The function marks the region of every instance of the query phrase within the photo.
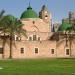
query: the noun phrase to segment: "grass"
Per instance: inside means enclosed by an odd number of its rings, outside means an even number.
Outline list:
[[[4,68],[2,69],[0,69],[0,75],[75,75],[75,59],[26,59],[24,60],[0,60],[0,68]]]

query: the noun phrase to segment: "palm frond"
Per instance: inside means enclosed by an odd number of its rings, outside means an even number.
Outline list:
[[[0,18],[2,18],[2,17],[5,12],[5,10],[2,10],[0,13]]]

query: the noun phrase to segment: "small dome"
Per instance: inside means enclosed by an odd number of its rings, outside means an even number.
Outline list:
[[[29,6],[26,11],[23,12],[21,16],[21,19],[26,18],[38,18],[38,17],[37,13],[33,10],[31,6],[29,4]]]
[[[66,22],[62,23],[62,26],[61,24],[58,30],[59,31],[64,31],[70,28],[71,27],[73,26],[68,23],[64,23]]]

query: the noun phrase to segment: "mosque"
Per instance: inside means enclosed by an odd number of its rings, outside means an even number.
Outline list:
[[[56,32],[52,32],[53,30],[52,21],[52,17],[51,13],[50,13],[45,5],[43,5],[39,13],[39,15],[35,12],[31,6],[29,5],[27,9],[23,12],[20,18],[20,21],[24,24],[23,29],[25,29],[27,32],[26,31],[27,37],[24,37],[23,35],[20,37],[19,38],[16,34],[15,36],[15,40],[14,38],[16,44],[16,48],[15,46],[13,46],[12,51],[12,58],[47,58],[45,57],[50,58],[64,58],[75,57],[75,48],[74,44],[75,44],[74,42],[71,48],[68,41],[67,44],[68,44],[66,47],[65,42],[65,37],[64,40],[62,35],[65,33],[63,32],[64,33],[60,32],[61,33]],[[4,58],[9,58],[10,50],[9,52],[9,47],[6,43],[4,50]],[[60,26],[59,31],[60,29],[60,31],[65,29],[65,26],[68,24],[64,24],[64,26]],[[0,58],[2,58],[2,54],[1,51],[0,52]],[[2,46],[0,44],[0,50],[1,50],[2,50]],[[61,42],[62,40],[62,44]]]

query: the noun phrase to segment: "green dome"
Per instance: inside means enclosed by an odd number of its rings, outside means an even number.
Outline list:
[[[38,17],[37,13],[33,10],[32,10],[31,6],[29,6],[26,11],[23,12],[21,16],[21,19],[26,18],[38,18]]]
[[[64,31],[73,26],[68,23],[64,22],[63,21],[62,26],[61,24],[58,30],[59,31]]]

